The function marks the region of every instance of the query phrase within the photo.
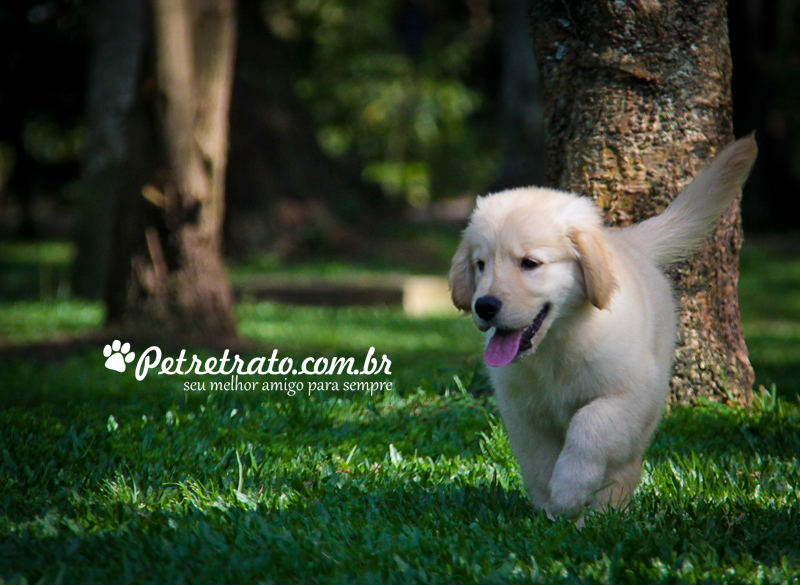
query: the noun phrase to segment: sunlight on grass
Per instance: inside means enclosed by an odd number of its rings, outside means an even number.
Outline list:
[[[482,403],[459,391],[455,376],[439,393],[406,387],[399,393],[349,397],[268,394],[255,400],[233,393],[188,397],[151,390],[171,384],[157,377],[145,389],[133,379],[104,371],[100,357],[89,353],[65,368],[56,364],[29,374],[65,390],[99,379],[105,387],[127,386],[130,391],[58,407],[5,408],[0,413],[0,489],[5,495],[0,513],[0,578],[24,577],[32,582],[110,582],[127,566],[131,582],[144,581],[155,571],[173,583],[190,574],[192,583],[290,581],[324,574],[320,582],[359,583],[406,581],[475,583],[513,581],[662,583],[677,575],[687,582],[789,582],[798,571],[800,408],[773,395],[759,395],[752,411],[705,403],[695,408],[677,407],[665,419],[648,454],[644,480],[635,500],[626,510],[590,517],[582,533],[562,519],[552,523],[544,514],[532,512],[493,399]]]
[[[741,272],[739,284],[739,295],[742,324],[752,364],[756,372],[756,383],[770,387],[775,384],[780,395],[793,399],[800,394],[800,238],[784,237],[758,239],[745,245],[741,255]]]
[[[744,320],[743,327],[752,362],[762,365],[775,365],[800,364],[800,322],[778,321],[750,321]]]
[[[403,352],[409,355],[427,355],[426,364],[435,369],[434,357],[447,355],[476,356],[480,353],[481,335],[468,319],[448,316],[410,319],[398,308],[339,308],[283,306],[271,303],[246,302],[238,305],[239,331],[243,338],[259,345],[275,346],[293,352],[324,351],[341,351],[357,352],[373,347],[382,352]],[[777,244],[771,241],[750,243],[743,249],[740,285],[740,302],[742,322],[758,384],[777,384],[779,393],[790,398],[800,393],[800,253],[782,238]],[[0,302],[0,340],[6,343],[34,342],[88,332],[102,326],[103,310],[101,304],[76,301],[56,301],[47,303],[31,302]],[[355,278],[365,273],[365,268],[355,268],[339,263],[330,263],[324,274],[339,278]],[[318,274],[320,267],[316,264],[292,268],[278,267],[288,275]],[[239,270],[245,273],[260,266],[249,265]]]
[[[800,243],[800,237],[792,239],[786,238],[774,242],[766,241],[747,244],[743,247],[740,259],[739,300],[743,321],[776,321],[800,324],[800,244],[794,244],[795,239]]]
[[[760,384],[778,383],[775,391],[758,393],[750,411],[703,401],[694,407],[674,406],[659,427],[646,458],[643,481],[634,501],[624,510],[590,517],[582,533],[562,518],[555,522],[532,510],[492,397],[474,398],[467,390],[486,390],[480,334],[469,319],[454,317],[410,319],[398,308],[322,308],[245,302],[237,308],[241,336],[261,355],[273,347],[296,360],[308,356],[363,355],[370,346],[392,358],[391,391],[344,393],[340,386],[354,375],[320,376],[331,387],[323,391],[184,392],[184,381],[219,379],[223,376],[149,376],[140,383],[129,368],[124,374],[106,369],[100,347],[89,347],[65,359],[41,361],[0,355],[0,582],[116,582],[123,573],[129,582],[146,582],[156,575],[164,582],[230,583],[315,581],[345,583],[434,582],[460,583],[551,582],[633,583],[696,582],[786,583],[800,575],[800,403],[789,399],[800,384],[800,305],[794,306],[797,282],[792,259],[778,259],[773,267],[750,256],[743,271],[743,323]],[[0,338],[20,343],[91,330],[102,323],[99,303],[0,303]],[[773,296],[784,299],[778,314]]]
[[[88,332],[102,326],[104,310],[102,304],[73,300],[71,301],[35,302],[20,301],[8,303],[0,303],[0,341],[15,343],[42,341],[54,337],[61,337]]]
[[[238,310],[240,334],[256,341],[291,348],[316,347],[361,350],[374,346],[382,351],[416,351],[435,350],[453,353],[463,352],[471,353],[480,347],[481,335],[469,319],[449,316],[414,319],[407,317],[400,308],[349,308],[341,309],[317,307],[293,307],[266,303],[241,305]]]

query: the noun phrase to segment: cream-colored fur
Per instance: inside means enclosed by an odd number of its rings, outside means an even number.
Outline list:
[[[487,360],[505,360],[499,340],[529,326],[536,317],[545,317],[526,350],[524,346],[509,364],[488,368],[504,424],[533,504],[551,515],[579,516],[587,508],[600,509],[628,500],[639,483],[644,452],[662,414],[671,375],[676,334],[676,306],[671,287],[661,268],[690,254],[702,241],[718,216],[733,202],[748,174],[758,150],[752,136],[727,147],[706,170],[699,174],[664,213],[627,229],[604,228],[597,208],[589,198],[549,189],[529,188],[506,191],[479,199],[454,259],[449,278],[454,305],[472,313],[476,325],[487,334]],[[477,300],[501,303],[496,314],[483,318],[475,311]]]

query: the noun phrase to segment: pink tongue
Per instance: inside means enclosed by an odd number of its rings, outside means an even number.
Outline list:
[[[485,361],[489,366],[500,367],[507,365],[515,358],[519,348],[519,344],[522,334],[522,329],[512,331],[496,331],[490,340],[485,351]]]

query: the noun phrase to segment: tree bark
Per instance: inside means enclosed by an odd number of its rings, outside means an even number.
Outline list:
[[[196,336],[221,338],[235,335],[232,297],[221,255],[221,245],[229,108],[235,45],[235,0],[152,0],[151,57],[145,61],[137,99],[128,123],[128,150],[117,213],[114,259],[111,266],[107,294],[108,322]]]
[[[622,226],[637,222],[662,211],[696,173],[704,167],[722,147],[732,141],[731,69],[725,0],[667,2],[656,0],[633,0],[629,2],[579,2],[575,0],[534,0],[531,15],[536,55],[542,74],[544,95],[546,180],[549,185],[594,197],[611,225]],[[670,270],[680,298],[680,327],[675,370],[671,386],[672,400],[691,403],[699,397],[750,404],[753,375],[741,329],[737,301],[738,255],[743,240],[738,200],[720,219],[706,245],[696,256]]]

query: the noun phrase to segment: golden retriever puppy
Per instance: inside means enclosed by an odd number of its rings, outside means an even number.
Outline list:
[[[625,229],[604,228],[600,214],[592,199],[551,189],[523,188],[480,197],[452,262],[449,285],[455,306],[472,314],[476,326],[486,333],[485,359],[505,427],[533,505],[552,515],[579,516],[586,508],[603,509],[629,499],[640,481],[643,455],[665,407],[676,339],[677,310],[670,284],[660,269],[691,254],[739,192],[757,155],[756,142],[751,136],[728,146],[676,199],[664,213]]]

